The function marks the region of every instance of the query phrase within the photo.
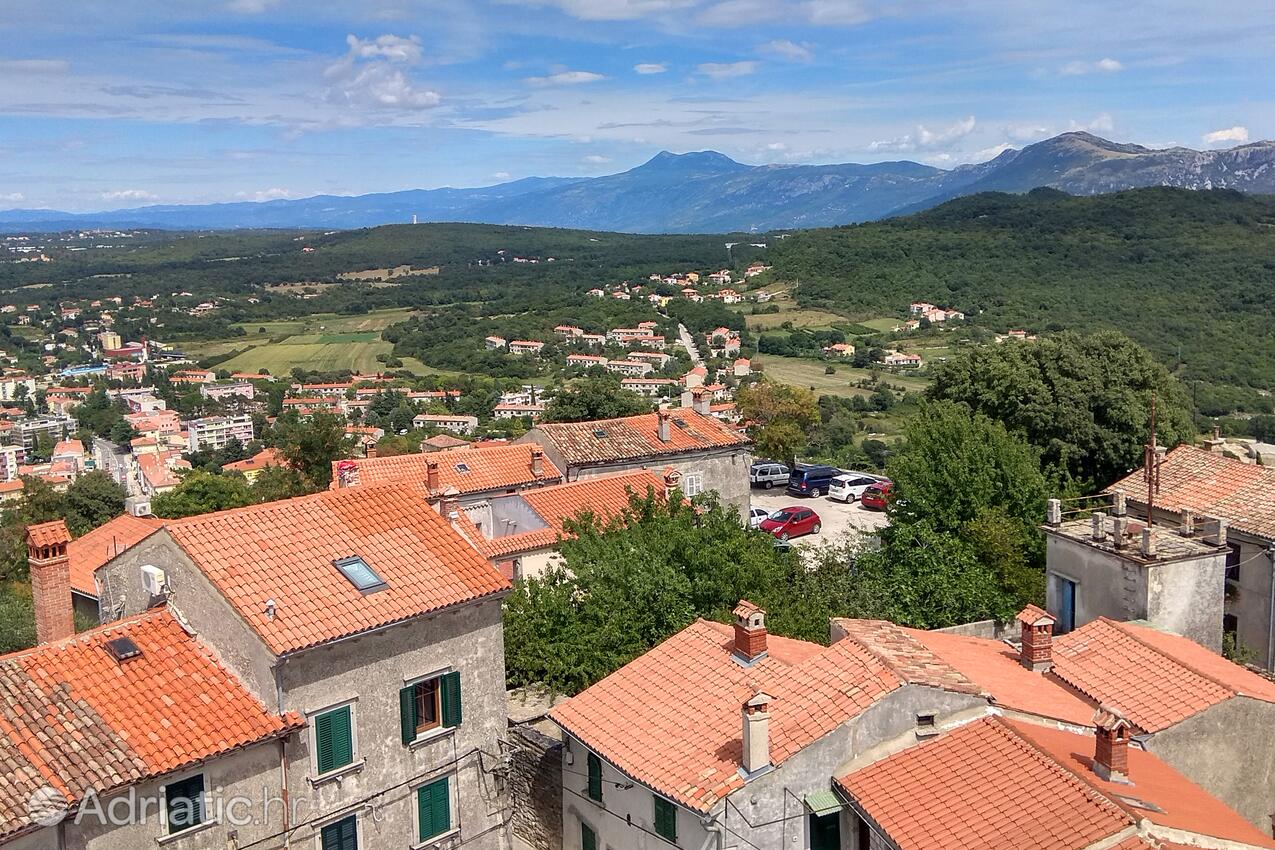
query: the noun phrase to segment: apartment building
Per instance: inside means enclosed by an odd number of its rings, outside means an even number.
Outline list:
[[[200,418],[186,423],[188,436],[188,450],[192,452],[224,448],[232,439],[244,444],[252,441],[255,437],[252,416],[248,414]]]

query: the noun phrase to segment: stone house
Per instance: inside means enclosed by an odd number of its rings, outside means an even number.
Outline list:
[[[300,811],[288,830],[292,847],[344,850],[392,846],[501,848],[505,842],[502,810],[507,804],[500,769],[501,740],[506,728],[501,601],[510,586],[439,514],[420,483],[357,487],[172,521],[97,570],[103,619],[128,618],[164,602],[269,711],[298,718],[304,726],[271,759],[273,782]]]
[[[689,408],[672,409],[622,418],[573,423],[540,423],[516,442],[542,445],[547,459],[563,472],[567,481],[608,473],[646,468],[665,474],[668,469],[679,474],[682,491],[688,498],[710,490],[718,493],[724,505],[733,505],[743,517],[749,508],[748,470],[751,463],[751,441],[739,431],[709,416],[706,406],[702,411]]]
[[[1267,670],[1275,669],[1275,493],[1275,469],[1248,463],[1214,452],[1184,444],[1168,452],[1160,460],[1153,492],[1155,523],[1173,528],[1189,526],[1201,536],[1216,528],[1216,519],[1225,520],[1224,578],[1205,595],[1193,593],[1189,583],[1166,589],[1185,604],[1205,606],[1209,616],[1218,618],[1217,629],[1233,637],[1235,645]],[[1131,514],[1145,519],[1147,511],[1147,479],[1142,468],[1112,485],[1107,492],[1123,497]]]

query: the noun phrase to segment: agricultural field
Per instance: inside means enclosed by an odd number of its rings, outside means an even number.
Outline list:
[[[790,321],[793,327],[806,328],[827,329],[839,324],[845,325],[848,321],[841,315],[817,309],[795,309],[791,310],[782,310],[778,313],[769,313],[746,316],[746,325],[750,331],[763,331],[778,327]]]
[[[753,362],[761,366],[766,376],[775,381],[796,386],[811,388],[818,394],[846,397],[871,395],[870,390],[852,386],[854,382],[870,376],[869,370],[833,363],[837,373],[830,375],[825,374],[828,362],[766,354],[757,356]],[[902,388],[907,391],[921,391],[928,385],[928,381],[920,377],[908,375],[883,374],[882,381],[892,388]]]

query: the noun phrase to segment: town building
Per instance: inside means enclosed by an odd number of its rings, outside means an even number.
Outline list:
[[[605,367],[608,372],[624,375],[633,376],[642,376],[651,372],[655,369],[651,363],[639,360],[608,360]]]
[[[751,441],[733,428],[710,417],[706,404],[702,411],[687,408],[661,411],[623,418],[572,423],[540,423],[515,442],[542,445],[547,459],[564,472],[568,481],[601,474],[647,468],[662,472],[669,467],[678,473],[682,490],[688,498],[710,490],[717,492],[724,503],[732,505],[743,515],[749,507],[749,470]]]
[[[462,434],[471,434],[477,429],[478,423],[477,417],[469,415],[451,414],[417,414],[412,421],[413,427],[419,429],[432,428],[450,431]]]
[[[887,351],[882,360],[883,364],[890,367],[905,368],[918,368],[923,365],[923,361],[920,355],[905,352],[893,351]]]
[[[668,396],[681,385],[677,379],[645,377],[636,377],[634,378],[623,378],[620,383],[622,388],[639,393],[648,397],[654,398],[663,394]]]
[[[252,415],[247,414],[207,417],[186,422],[188,437],[188,450],[192,452],[222,449],[232,440],[236,440],[245,445],[255,438]]]
[[[200,386],[200,393],[204,398],[222,400],[237,397],[251,401],[255,395],[255,386],[250,382],[245,382],[204,384]]]
[[[226,472],[236,472],[243,475],[249,483],[253,483],[263,470],[272,466],[280,466],[286,463],[278,449],[266,448],[248,458],[226,464],[221,469]]]
[[[845,343],[836,343],[826,346],[822,350],[823,354],[828,357],[851,358],[855,355],[856,349],[853,344]]]
[[[539,419],[547,407],[543,404],[529,404],[499,403],[494,407],[493,414],[495,419],[529,418],[534,421]]]
[[[475,447],[393,456],[334,461],[332,488],[339,489],[397,482],[422,482],[430,499],[437,501],[452,491],[465,507],[497,496],[563,482],[563,475],[538,445],[506,444],[482,448]]]
[[[529,355],[538,356],[544,348],[544,342],[530,340],[511,340],[508,344],[508,349],[509,353],[519,355]]]

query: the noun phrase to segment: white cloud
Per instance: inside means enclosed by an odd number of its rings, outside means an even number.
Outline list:
[[[703,25],[723,27],[740,27],[775,21],[790,22],[803,21],[816,26],[853,26],[871,19],[872,15],[856,0],[739,0],[722,0],[705,9],[697,18]]]
[[[582,71],[565,70],[545,76],[535,76],[526,78],[525,81],[530,84],[540,86],[567,85],[574,85],[585,84],[606,79],[604,75],[598,73]]]
[[[499,180],[509,180],[511,176],[510,172],[504,171],[498,171],[491,174],[491,178]]]
[[[603,155],[591,154],[593,155],[587,155],[582,158],[582,162],[592,165],[598,165],[612,162],[611,158]]]
[[[267,189],[250,192],[237,192],[235,197],[242,199],[257,201],[265,201],[285,199],[297,197],[295,193],[285,188],[273,187]]]
[[[154,201],[158,200],[158,196],[148,191],[140,189],[124,189],[122,190],[114,190],[101,193],[101,197],[105,200],[110,201]]]
[[[812,52],[809,48],[786,39],[771,41],[758,46],[758,50],[792,62],[811,62],[814,57]]]
[[[67,73],[70,69],[70,64],[67,60],[55,59],[17,59],[0,61],[0,72],[20,74],[43,75],[55,75]]]
[[[278,0],[232,0],[226,5],[230,11],[243,14],[259,14],[268,10],[278,4]]]
[[[993,159],[1008,150],[1014,150],[1013,145],[1006,143],[1002,143],[992,147],[983,149],[975,152],[969,155],[969,161],[976,162],[984,162]]]
[[[631,20],[674,12],[694,6],[697,0],[500,0],[506,4],[528,6],[536,8],[551,7],[556,8],[568,15],[583,20]]]
[[[1024,142],[1036,141],[1050,135],[1050,130],[1047,126],[1027,124],[1029,125],[1013,125],[1005,127],[1004,131],[1007,136],[1015,141]]]
[[[1113,117],[1108,113],[1101,113],[1088,122],[1079,122],[1072,120],[1069,126],[1071,131],[1079,131],[1097,133],[1111,133],[1115,130]]]
[[[810,23],[822,26],[854,26],[871,19],[872,15],[862,4],[853,0],[808,0],[801,4],[801,8]]]
[[[757,70],[758,62],[748,60],[731,63],[703,63],[697,66],[697,70],[702,74],[714,79],[729,79],[753,74]]]
[[[355,109],[365,108],[408,111],[427,109],[438,106],[442,99],[438,92],[416,85],[398,65],[418,65],[424,56],[419,37],[407,37],[385,34],[373,39],[360,39],[353,35],[347,36],[348,53],[329,66],[324,73],[330,84],[324,95],[327,102]]]
[[[1074,76],[1095,73],[1111,74],[1122,71],[1124,67],[1120,61],[1109,57],[1093,61],[1074,61],[1066,64],[1059,70],[1063,76]]]
[[[870,151],[883,152],[936,151],[947,147],[972,133],[976,125],[976,118],[971,115],[945,128],[932,130],[923,125],[917,125],[915,132],[891,139],[874,141],[868,147]]]
[[[640,63],[633,66],[633,70],[638,74],[643,75],[651,75],[664,73],[668,70],[666,65],[661,63]]]
[[[771,143],[766,146],[766,150],[773,152],[781,152],[787,150],[787,144],[780,142],[774,142],[776,143]]]
[[[1237,125],[1232,127],[1209,132],[1203,136],[1203,142],[1210,145],[1222,143],[1229,143],[1245,144],[1250,140],[1250,134],[1246,127]]]
[[[0,202],[11,203],[19,203],[25,200],[24,194],[20,192],[11,192],[13,193],[0,194]]]

